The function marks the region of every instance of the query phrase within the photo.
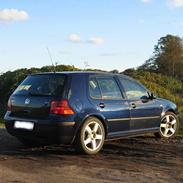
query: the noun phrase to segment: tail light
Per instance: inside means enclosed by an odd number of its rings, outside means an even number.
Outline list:
[[[11,111],[12,108],[11,101],[9,98],[7,107],[8,109],[6,110]]]
[[[51,104],[50,112],[51,114],[64,115],[70,115],[74,114],[74,112],[70,106],[69,105],[68,100],[64,100],[60,101],[52,101]]]

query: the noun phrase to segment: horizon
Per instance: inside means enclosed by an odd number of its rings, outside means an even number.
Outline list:
[[[125,70],[122,71],[117,69],[109,70],[104,70],[92,68],[91,67],[89,68],[82,68],[84,69],[74,66],[76,65],[67,65],[63,64],[55,65],[49,64],[51,65],[46,65],[39,67],[29,67],[31,68],[23,67],[17,68],[13,70],[8,70],[4,72],[0,72],[0,75],[2,75],[6,73],[7,72],[15,72],[19,70],[28,69],[26,70],[33,69],[42,69],[44,67],[54,67],[56,69],[57,66],[71,66],[79,70],[74,70],[58,71],[50,71],[53,72],[111,72],[116,70],[117,71],[119,72],[117,73],[121,73],[125,71]],[[134,68],[126,68],[129,69],[136,69]]]
[[[154,47],[157,43],[159,38],[168,34],[177,35],[183,38],[183,0],[164,0],[160,2],[157,0],[141,0],[121,1],[115,2],[111,0],[106,1],[102,0],[100,2],[96,1],[91,2],[82,0],[72,0],[65,2],[54,0],[51,2],[47,0],[39,0],[35,5],[33,1],[27,0],[23,1],[15,0],[2,0],[0,7],[0,32],[1,36],[0,55],[0,73],[23,68],[30,68],[34,67],[39,68],[54,63],[66,65],[73,65],[81,69],[87,68],[98,69],[109,71],[116,69],[122,72],[129,68],[136,68],[141,65],[152,56]]]

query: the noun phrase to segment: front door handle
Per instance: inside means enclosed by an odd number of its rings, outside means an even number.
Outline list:
[[[131,107],[134,108],[136,108],[136,104],[135,103],[131,103]]]
[[[105,108],[105,104],[103,103],[101,103],[97,105],[101,108]]]

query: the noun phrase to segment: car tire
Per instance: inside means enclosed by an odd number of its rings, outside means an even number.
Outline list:
[[[179,128],[179,123],[180,123],[178,118],[176,114],[172,112],[166,112],[164,116],[162,117],[160,125],[160,129],[159,132],[155,133],[154,135],[159,138],[162,138],[167,139],[175,137],[178,132]]]
[[[94,117],[89,117],[84,123],[80,129],[77,137],[75,141],[75,148],[77,151],[78,152],[84,154],[93,155],[99,152],[103,146],[105,138],[105,130],[103,125],[101,121],[98,119]]]

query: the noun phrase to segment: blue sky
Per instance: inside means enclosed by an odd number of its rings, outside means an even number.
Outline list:
[[[65,1],[61,0],[5,0],[1,0],[0,7],[0,72],[4,72],[8,70],[14,70],[18,68],[22,68],[39,67],[51,64],[47,51],[48,47],[55,62],[59,64],[70,64],[81,68],[85,67],[84,61],[92,68],[108,70],[117,69],[122,71],[128,68],[139,66],[152,55],[153,49],[159,38],[168,34],[183,36],[183,0],[69,0]]]

